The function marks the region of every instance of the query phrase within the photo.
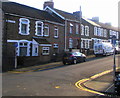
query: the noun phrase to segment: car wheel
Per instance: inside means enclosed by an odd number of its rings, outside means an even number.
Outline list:
[[[75,58],[73,61],[73,64],[77,64],[77,60]]]
[[[86,58],[84,58],[84,62],[86,62]]]
[[[66,65],[66,62],[64,60],[63,64]]]

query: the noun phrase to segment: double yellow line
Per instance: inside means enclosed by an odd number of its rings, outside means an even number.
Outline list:
[[[100,95],[105,96],[105,94],[97,91],[86,88],[85,83],[99,77],[109,73],[113,71],[113,69],[109,70],[103,72],[90,77],[91,78],[88,78],[80,80],[77,82],[75,84],[76,87],[84,91],[85,91],[96,94]],[[118,69],[120,68],[115,68]]]

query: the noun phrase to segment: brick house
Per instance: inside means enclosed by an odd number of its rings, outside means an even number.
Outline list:
[[[3,17],[4,23],[4,40],[6,41],[6,45],[4,41],[4,44],[6,48],[6,52],[7,53],[3,54],[7,56],[6,60],[5,58],[6,63],[4,67],[3,65],[3,70],[10,70],[16,68],[16,67],[21,67],[33,65],[43,63],[48,62],[54,59],[53,53],[54,54],[56,54],[61,55],[64,50],[64,41],[64,25],[62,20],[56,17],[53,17],[50,13],[34,8],[24,5],[13,2],[3,2],[2,5],[2,7],[4,18]],[[18,66],[15,66],[16,64],[15,64],[17,60],[17,65]],[[17,55],[17,59],[16,61],[15,58]]]
[[[73,13],[69,13],[61,10],[59,10],[55,8],[54,7],[54,2],[50,1],[48,1],[44,3],[44,10],[50,13],[54,16],[56,16],[63,20],[64,21],[64,25],[65,31],[64,30],[65,38],[64,36],[65,44],[64,42],[65,47],[65,51],[70,51],[74,49],[80,49],[80,38],[81,40],[80,35],[80,19],[77,18]]]

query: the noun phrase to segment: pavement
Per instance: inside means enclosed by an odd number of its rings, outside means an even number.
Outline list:
[[[90,78],[80,80],[77,82],[75,84],[76,87],[82,90],[93,93],[99,96],[115,96],[114,92],[113,77],[113,70],[111,69],[112,70],[108,70],[104,72],[100,73],[90,77]],[[45,70],[58,67],[63,66],[63,63],[61,62],[53,62],[51,63],[43,64],[35,66],[34,66],[23,68],[16,69],[12,71],[8,71],[10,72],[15,73],[20,73],[29,72],[38,71]],[[89,58],[94,58],[94,56],[88,56],[90,57],[86,57]]]

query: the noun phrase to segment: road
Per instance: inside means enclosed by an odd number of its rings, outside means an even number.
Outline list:
[[[86,78],[88,78],[94,75],[102,72],[113,68],[113,56],[109,56],[107,57],[103,57],[95,59],[82,63],[81,63],[74,65],[66,65],[66,66],[53,69],[49,70],[33,72],[29,72],[17,74],[9,73],[3,73],[3,87],[2,92],[3,90],[3,96],[94,96],[96,95],[79,89],[75,86],[75,83],[80,80]],[[118,59],[115,60],[118,62]]]

